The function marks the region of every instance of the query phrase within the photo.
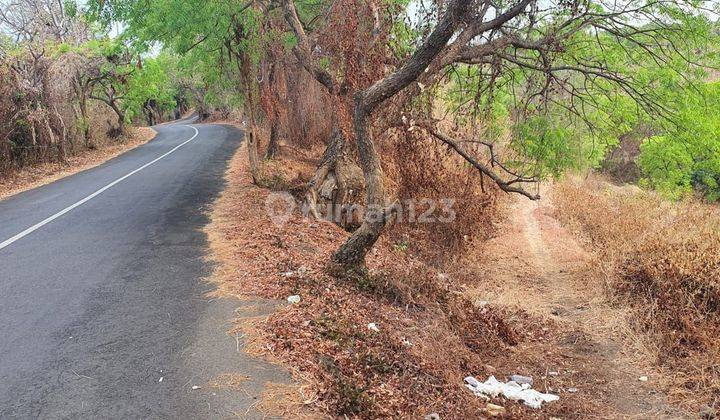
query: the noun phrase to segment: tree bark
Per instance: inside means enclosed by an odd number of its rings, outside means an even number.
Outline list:
[[[125,116],[124,112],[120,109],[115,100],[108,100],[104,101],[115,113],[117,117],[117,124],[116,133],[121,136],[125,131]]]
[[[250,82],[250,75],[246,73],[245,82],[245,86],[247,97],[247,101],[245,105],[245,115],[248,126],[246,133],[247,148],[251,174],[254,183],[258,184],[260,164],[259,160],[256,132],[255,99],[253,88]],[[246,70],[250,68],[248,63],[244,61],[243,65],[246,66]],[[243,57],[243,61],[247,60],[247,57]]]
[[[250,128],[246,131],[246,137],[248,153],[251,175],[253,179],[253,183],[257,184],[259,175],[259,162],[257,146],[256,138],[255,133],[255,128],[254,124],[250,124]]]
[[[94,145],[91,134],[89,124],[89,118],[87,108],[87,97],[85,93],[81,90],[79,93],[79,106],[81,117],[81,130],[85,146],[89,149],[95,149],[96,146]]]
[[[90,98],[104,103],[113,110],[117,117],[117,127],[112,130],[115,134],[119,136],[125,133],[125,115],[121,108],[119,107],[117,101],[121,98],[116,98],[112,93],[108,93],[108,99],[100,96],[90,95]]]
[[[363,265],[366,254],[375,243],[381,234],[386,222],[385,197],[384,179],[379,157],[374,145],[370,128],[370,113],[365,110],[362,93],[356,96],[356,103],[354,119],[354,125],[360,158],[365,181],[366,206],[364,219],[362,225],[351,236],[334,254],[332,260],[345,266],[354,266]]]
[[[341,131],[337,126],[333,126],[331,138],[324,152],[320,162],[313,176],[307,185],[306,200],[305,204],[315,219],[321,219],[317,209],[318,195],[318,189],[322,184],[330,172],[335,170],[336,164],[345,146],[345,138]]]
[[[385,200],[384,177],[378,154],[374,144],[371,129],[370,118],[375,108],[417,79],[443,49],[461,22],[471,0],[453,0],[449,4],[443,17],[425,41],[402,66],[364,91],[358,92],[355,97],[354,128],[356,135],[361,164],[365,180],[366,204],[365,215],[362,225],[351,236],[333,255],[333,261],[347,267],[364,266],[365,256],[380,236],[388,219],[388,212],[385,208]]]
[[[276,156],[279,151],[279,139],[278,141],[280,127],[279,126],[278,116],[276,116],[271,126],[270,136],[268,146],[265,155],[265,159],[272,159]]]
[[[66,126],[62,117],[58,111],[56,106],[53,106],[53,114],[61,128],[60,136],[60,140],[58,143],[58,151],[59,157],[62,163],[67,164],[67,159],[66,142],[68,137],[67,132]]]

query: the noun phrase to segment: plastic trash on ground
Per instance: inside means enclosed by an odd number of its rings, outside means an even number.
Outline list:
[[[506,383],[498,381],[494,376],[490,376],[487,381],[481,383],[475,377],[469,376],[465,378],[466,386],[469,389],[476,395],[485,395],[495,397],[501,394],[508,399],[518,401],[523,401],[525,405],[535,409],[540,408],[542,403],[559,400],[559,396],[551,394],[541,393],[531,388],[530,384],[519,384],[513,381],[510,381]]]

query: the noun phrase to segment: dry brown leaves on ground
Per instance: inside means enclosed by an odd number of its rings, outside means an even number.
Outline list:
[[[211,224],[207,230],[218,267],[215,277],[220,293],[243,297],[257,297],[286,300],[289,295],[300,295],[300,303],[284,305],[266,320],[254,320],[246,335],[253,330],[253,352],[261,352],[289,367],[296,378],[312,390],[305,403],[320,408],[332,416],[416,418],[436,412],[443,418],[475,418],[484,416],[486,403],[465,389],[462,378],[471,374],[483,380],[492,374],[502,379],[514,373],[533,375],[537,389],[563,393],[560,401],[538,411],[496,397],[493,402],[506,407],[508,416],[534,418],[579,417],[602,410],[587,397],[562,391],[580,381],[582,373],[561,343],[568,340],[568,331],[562,331],[552,323],[518,309],[504,309],[491,305],[474,305],[465,297],[464,284],[482,279],[482,273],[456,270],[443,272],[427,265],[385,239],[375,247],[368,259],[370,274],[341,280],[328,274],[326,264],[333,251],[348,234],[333,224],[304,218],[296,211],[282,223],[275,223],[267,216],[265,206],[272,191],[253,185],[246,165],[247,153],[243,145],[232,161],[227,176],[228,186],[213,209]],[[281,160],[265,168],[292,168],[298,163]],[[582,334],[574,334],[571,341],[582,340]],[[561,371],[561,376],[548,375],[549,371]],[[292,177],[293,168],[282,179]]]
[[[98,145],[98,149],[86,150],[79,154],[68,158],[68,164],[56,163],[44,163],[26,167],[0,178],[0,199],[43,185],[50,183],[62,178],[98,165],[131,149],[145,143],[154,138],[156,132],[151,127],[129,127],[127,136],[116,141],[107,141],[103,144]]]
[[[703,405],[720,409],[720,269],[720,214],[717,207],[694,202],[672,203],[662,199],[654,194],[610,185],[593,179],[583,182],[567,182],[560,186],[556,198],[559,217],[592,244],[597,253],[589,272],[605,282],[608,296],[618,304],[629,308],[636,332],[643,337],[645,348],[665,372],[668,392],[686,408],[697,413]]]

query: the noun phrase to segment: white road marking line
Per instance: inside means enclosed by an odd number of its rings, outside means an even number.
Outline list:
[[[184,125],[192,129],[196,132],[191,138],[180,144],[164,154],[127,174],[96,191],[88,196],[40,222],[30,227],[16,235],[0,243],[0,250],[46,225],[51,222],[94,198],[114,186],[133,175],[152,165],[171,154],[193,140],[198,136],[199,132],[194,126]]]

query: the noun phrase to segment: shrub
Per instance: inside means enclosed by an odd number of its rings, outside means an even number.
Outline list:
[[[657,347],[657,362],[672,369],[681,387],[714,399],[717,406],[720,389],[720,369],[717,363],[720,358],[720,212],[717,207],[693,202],[670,203],[653,194],[586,182],[582,184],[565,183],[558,186],[553,197],[561,220],[580,231],[596,248],[598,256],[595,269],[606,282],[610,296],[617,302],[631,307],[635,326],[650,337]]]

